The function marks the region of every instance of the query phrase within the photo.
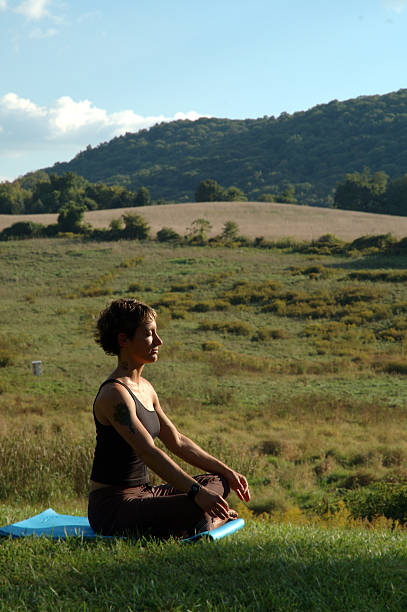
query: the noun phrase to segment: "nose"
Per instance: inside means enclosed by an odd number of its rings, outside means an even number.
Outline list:
[[[157,346],[159,346],[163,344],[162,340],[161,339],[158,335],[159,334],[155,333],[155,340],[154,344]]]

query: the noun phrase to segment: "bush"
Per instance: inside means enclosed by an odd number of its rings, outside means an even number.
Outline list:
[[[199,329],[205,331],[217,331],[223,333],[230,333],[230,334],[246,336],[251,335],[254,329],[247,323],[243,321],[241,322],[220,323],[218,322],[204,321],[199,324]]]
[[[176,243],[181,241],[182,239],[180,235],[174,230],[171,228],[167,227],[163,227],[162,229],[157,232],[157,240],[160,242],[169,242]]]
[[[253,341],[263,341],[279,339],[285,339],[289,337],[289,335],[287,331],[283,329],[276,329],[264,327],[265,328],[258,329],[254,336],[252,338]]]
[[[383,371],[387,373],[392,374],[407,375],[407,361],[399,360],[393,360],[388,362],[383,365]]]
[[[79,204],[73,201],[70,201],[60,209],[58,217],[58,227],[60,232],[80,233],[84,229],[82,222],[84,213],[87,209],[85,205]]]
[[[45,226],[41,224],[35,223],[31,221],[23,221],[15,223],[9,227],[5,228],[0,234],[0,239],[3,240],[15,239],[16,238],[21,239],[37,237],[41,236],[45,228]]]
[[[379,270],[369,271],[362,270],[349,273],[348,278],[352,280],[368,281],[375,282],[405,282],[407,279],[407,271],[396,271],[392,270],[388,271]]]
[[[202,344],[202,350],[207,352],[218,351],[223,350],[223,346],[221,343],[214,341],[208,341],[203,343]]]
[[[394,236],[390,233],[382,235],[368,235],[360,237],[356,239],[348,245],[348,250],[354,250],[363,251],[374,248],[381,252],[385,252],[392,249],[397,242]]]
[[[346,500],[346,504],[351,513],[354,518],[365,518],[371,521],[376,517],[381,516],[397,521],[403,524],[407,523],[407,485],[403,484],[383,483],[378,483],[368,488],[357,490],[347,495]]]
[[[171,292],[187,292],[195,289],[198,287],[197,283],[193,282],[185,282],[183,283],[179,283],[171,286]]]
[[[129,214],[131,213],[122,215],[125,227],[122,233],[123,237],[130,239],[144,240],[148,239],[150,232],[150,227],[147,223],[142,216],[135,214]]]

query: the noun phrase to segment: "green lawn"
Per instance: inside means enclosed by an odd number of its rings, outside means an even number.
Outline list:
[[[407,548],[404,534],[385,531],[341,530],[266,524],[258,521],[249,523],[244,529],[233,536],[217,542],[186,545],[173,541],[163,542],[114,540],[95,543],[72,539],[60,542],[37,539],[3,541],[0,546],[0,560],[1,610],[53,611],[82,610],[106,611],[111,610],[217,610],[330,611],[404,611],[407,606]]]
[[[158,363],[144,371],[157,390],[164,408],[181,430],[248,476],[253,495],[246,529],[216,544],[181,545],[176,542],[51,542],[40,540],[0,542],[0,603],[3,610],[407,610],[405,531],[361,528],[335,528],[348,521],[331,517],[350,497],[372,490],[379,483],[390,483],[401,496],[407,478],[406,347],[407,335],[407,287],[402,273],[407,261],[402,256],[301,254],[285,249],[174,247],[131,241],[100,243],[62,238],[0,242],[0,524],[20,520],[51,506],[58,512],[85,514],[87,485],[94,445],[91,405],[99,384],[114,366],[114,360],[105,356],[92,339],[96,316],[111,298],[132,295],[157,307],[158,327],[164,342]],[[45,372],[39,382],[31,373],[31,360],[42,359]],[[290,526],[290,516],[300,517],[305,526]],[[253,520],[259,512],[265,512],[267,520]],[[399,496],[398,509],[406,505]]]

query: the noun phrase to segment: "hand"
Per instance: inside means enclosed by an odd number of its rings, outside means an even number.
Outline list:
[[[250,492],[246,478],[242,475],[230,469],[225,476],[228,481],[230,488],[235,491],[238,496],[241,500],[245,502],[249,502],[251,497]]]
[[[211,491],[205,487],[202,487],[195,496],[194,501],[203,511],[214,517],[218,517],[222,519],[229,519],[229,506],[226,500],[221,496]]]

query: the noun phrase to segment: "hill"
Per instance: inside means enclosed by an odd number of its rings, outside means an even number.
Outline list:
[[[391,179],[404,174],[407,164],[407,88],[381,96],[364,96],[341,102],[334,100],[294,114],[282,113],[278,118],[267,116],[257,119],[236,120],[215,118],[203,118],[194,122],[186,120],[159,124],[150,129],[124,135],[93,148],[89,146],[69,162],[56,164],[45,171],[60,174],[71,171],[93,182],[121,185],[133,191],[142,186],[147,187],[154,200],[191,201],[200,181],[210,177],[225,186],[234,185],[243,190],[250,200],[260,200],[263,193],[280,193],[290,184],[295,186],[297,200],[308,204],[326,205],[331,202],[334,188],[346,173],[363,170],[367,165],[372,171],[385,171]]]
[[[301,240],[316,239],[329,232],[349,241],[363,235],[393,233],[398,239],[407,235],[407,218],[395,216],[295,205],[259,202],[208,202],[206,203],[187,203],[130,208],[89,211],[85,213],[85,220],[96,228],[108,227],[111,220],[119,218],[123,213],[134,213],[141,214],[151,226],[153,234],[163,227],[170,227],[183,235],[194,219],[201,218],[208,219],[213,227],[210,235],[219,234],[225,222],[231,220],[237,223],[241,234],[250,238],[261,236],[269,240],[291,237]],[[31,215],[0,215],[0,231],[19,221],[32,221],[46,225],[56,222],[58,214],[35,214]]]

